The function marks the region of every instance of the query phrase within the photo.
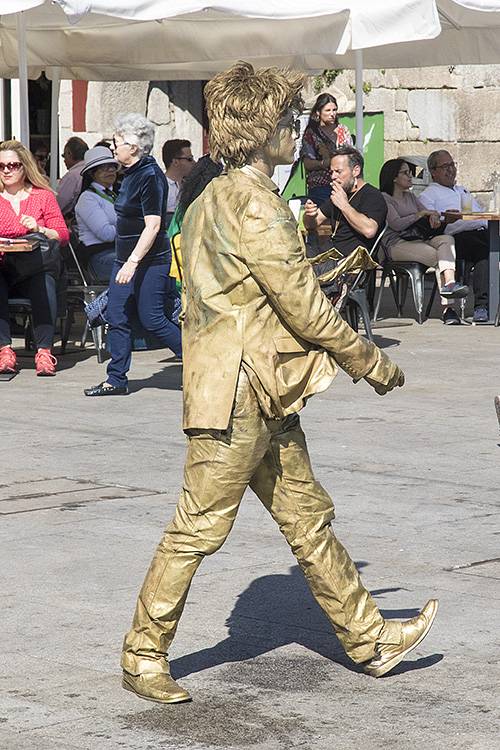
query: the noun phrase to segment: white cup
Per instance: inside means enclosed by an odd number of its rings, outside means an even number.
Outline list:
[[[292,199],[288,201],[288,204],[297,222],[299,221],[300,213],[301,203],[300,199]]]

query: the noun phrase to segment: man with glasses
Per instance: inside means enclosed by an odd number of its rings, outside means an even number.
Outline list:
[[[167,215],[170,221],[177,206],[179,197],[179,192],[184,178],[191,170],[196,163],[191,151],[191,144],[189,140],[176,139],[167,140],[163,145],[162,150],[162,157],[165,167],[165,174],[167,178],[168,186]]]
[[[372,343],[361,338],[337,314],[318,285],[293,214],[271,179],[275,166],[294,162],[294,109],[301,109],[302,74],[271,69],[254,70],[251,64],[240,62],[224,73],[219,73],[205,86],[211,157],[225,162],[229,169],[212,181],[188,209],[183,220],[181,238],[183,257],[183,383],[184,425],[188,446],[181,496],[172,522],[167,526],[144,581],[131,630],[126,634],[122,651],[123,687],[145,699],[169,704],[189,700],[189,694],[170,677],[167,654],[183,610],[193,575],[204,558],[220,548],[230,531],[247,487],[251,488],[279,526],[303,570],[312,591],[328,617],[349,656],[375,678],[385,674],[425,637],[433,621],[438,601],[431,600],[420,615],[404,623],[384,620],[368,591],[363,586],[351,558],[330,527],[335,514],[331,499],[314,477],[298,413],[309,397],[328,388],[341,366],[356,382],[363,378],[381,395],[405,382],[400,368]]]
[[[464,220],[452,216],[449,212],[461,213],[463,200],[469,203],[472,211],[482,211],[482,208],[465,187],[456,184],[457,166],[449,152],[445,150],[437,150],[429,155],[427,162],[433,181],[418,197],[426,208],[437,211],[441,214],[447,212],[445,233],[454,236],[457,262],[456,278],[467,285],[471,269],[474,269],[473,278],[474,304],[473,323],[486,323],[488,318],[489,252],[489,244],[487,228],[487,222],[476,220]]]

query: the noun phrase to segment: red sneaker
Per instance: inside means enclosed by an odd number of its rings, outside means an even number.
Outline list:
[[[57,360],[51,353],[49,349],[40,349],[35,356],[35,362],[37,369],[36,376],[56,376],[55,367]]]
[[[5,373],[14,374],[18,372],[19,366],[18,368],[17,358],[15,353],[10,346],[4,346],[0,351],[0,373]]]

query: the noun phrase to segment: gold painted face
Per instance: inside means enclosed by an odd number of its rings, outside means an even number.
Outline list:
[[[280,121],[276,132],[269,142],[268,149],[268,154],[271,161],[274,166],[281,164],[289,164],[293,163],[295,156],[295,141],[297,137],[296,122],[292,111],[290,108],[285,115]]]

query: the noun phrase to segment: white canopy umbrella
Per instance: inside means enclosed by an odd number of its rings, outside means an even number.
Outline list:
[[[426,38],[387,45],[363,48],[363,60],[365,69],[409,67],[426,67],[442,65],[475,64],[498,64],[500,60],[500,0],[436,0],[435,4],[437,9],[442,30],[437,38]],[[338,67],[349,67],[354,65],[354,54],[348,50]],[[362,47],[358,44],[353,50]]]
[[[13,77],[18,69],[21,85],[21,137],[24,143],[29,142],[27,92],[27,77],[37,78],[43,69],[51,76],[84,80],[145,80],[206,79],[242,58],[260,65],[288,66],[314,73],[343,64],[337,62],[347,50],[435,37],[441,31],[433,0],[389,0],[379,3],[368,0],[276,0],[224,0],[209,6],[197,0],[58,0],[9,0],[0,17],[0,77]],[[53,113],[59,86],[53,85]],[[362,133],[362,120],[357,123],[358,133]],[[362,105],[358,110],[362,118]]]
[[[49,76],[87,80],[145,80],[204,79],[229,66],[237,59],[245,59],[260,65],[286,65],[313,73],[329,68],[356,67],[357,133],[362,133],[362,51],[365,68],[399,67],[467,63],[491,63],[500,60],[500,0],[347,0],[241,0],[223,0],[210,6],[195,0],[58,0],[0,0],[0,77],[21,76],[22,138],[27,141],[27,77],[37,78],[44,69]]]
[[[97,80],[205,79],[230,66],[235,60],[242,59],[261,65],[286,65],[311,72],[317,72],[332,66],[347,50],[435,37],[441,31],[433,0],[387,0],[377,3],[372,0],[281,0],[223,0],[209,6],[197,0],[65,0],[2,0],[6,6],[0,19],[0,39],[4,69],[0,68],[0,75],[11,75],[18,65],[18,11],[25,10],[27,64],[29,75],[35,77],[47,66],[59,66],[62,78]]]

